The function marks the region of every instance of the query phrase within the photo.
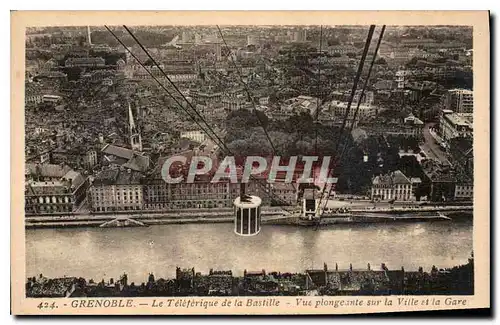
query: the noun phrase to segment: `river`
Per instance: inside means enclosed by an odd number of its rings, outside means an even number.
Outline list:
[[[208,273],[209,269],[232,270],[233,274],[241,275],[244,269],[254,270],[303,272],[307,268],[323,268],[323,262],[333,269],[338,262],[339,269],[347,269],[352,262],[353,268],[364,269],[368,264],[377,269],[385,262],[390,269],[398,269],[404,266],[406,270],[417,270],[420,265],[427,271],[433,266],[448,267],[466,263],[472,251],[472,220],[462,220],[450,222],[434,222],[355,225],[337,225],[319,229],[264,225],[260,233],[253,237],[240,237],[233,233],[233,224],[202,224],[162,225],[140,228],[96,228],[36,229],[26,230],[26,248],[27,276],[43,275],[49,277],[77,276],[97,280],[115,278],[126,272],[130,280],[139,283],[146,281],[149,272],[153,272],[156,277],[175,277],[176,265],[183,268],[194,267],[197,272]]]

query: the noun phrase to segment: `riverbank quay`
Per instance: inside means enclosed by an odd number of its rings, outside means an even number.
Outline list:
[[[234,211],[230,208],[221,208],[217,209],[195,209],[163,212],[151,211],[131,211],[127,213],[86,214],[30,215],[25,217],[25,227],[29,229],[36,228],[98,227],[104,228],[111,227],[146,227],[152,225],[202,223],[232,223],[234,218]],[[320,221],[321,225],[348,223],[374,223],[397,222],[411,222],[449,220],[448,216],[443,216],[442,213],[453,214],[472,215],[472,207],[464,206],[426,206],[417,208],[379,209],[358,209],[354,211],[325,213]],[[306,222],[299,218],[299,211],[294,211],[289,207],[285,210],[279,207],[268,207],[262,209],[262,224],[283,225],[295,225],[306,226],[312,224],[317,224],[317,221]]]
[[[151,211],[131,211],[127,213],[83,214],[63,214],[41,215],[29,215],[25,217],[25,228],[55,228],[78,227],[120,227],[145,226],[163,224],[211,223],[232,223],[234,218],[234,211],[230,208],[217,208],[215,209],[195,209],[163,212]],[[263,208],[262,215],[262,222],[282,218],[289,213],[281,208],[273,207]]]

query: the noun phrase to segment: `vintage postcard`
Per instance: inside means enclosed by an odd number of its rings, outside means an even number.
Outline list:
[[[17,315],[164,314],[347,314],[490,308],[489,13],[485,11],[271,12],[20,12],[12,12],[12,217],[12,313]]]

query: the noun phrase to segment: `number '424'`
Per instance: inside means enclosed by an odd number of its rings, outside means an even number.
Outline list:
[[[58,306],[54,303],[56,302],[52,302],[51,304],[48,302],[41,302],[37,307],[37,308],[42,309],[51,309],[58,308]]]

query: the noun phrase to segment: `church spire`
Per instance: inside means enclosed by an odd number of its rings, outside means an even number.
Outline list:
[[[130,142],[132,150],[142,151],[142,139],[140,131],[136,125],[134,119],[132,110],[130,102],[128,102],[128,110],[129,122]]]
[[[131,133],[136,132],[136,128],[135,124],[132,110],[130,102],[128,102],[128,107],[129,125],[130,131],[133,132]]]

